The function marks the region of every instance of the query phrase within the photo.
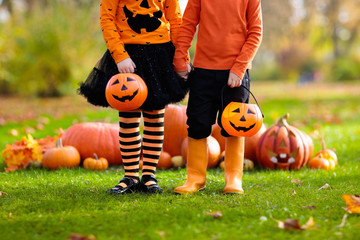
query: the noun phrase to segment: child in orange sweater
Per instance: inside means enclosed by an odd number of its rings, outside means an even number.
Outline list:
[[[148,97],[140,109],[129,112],[119,112],[119,123],[120,127],[119,134],[120,149],[125,171],[125,175],[115,187],[109,189],[110,193],[117,194],[129,193],[139,190],[151,193],[158,193],[162,191],[155,177],[156,168],[162,148],[164,133],[164,107],[169,103],[181,101],[187,93],[184,80],[174,72],[172,64],[175,49],[174,45],[182,19],[179,5],[177,0],[101,0],[100,7],[100,23],[103,36],[108,49],[102,58],[97,64],[86,80],[80,87],[80,93],[86,97],[88,101],[94,105],[108,107],[105,95],[105,88],[108,81],[112,76],[118,73],[137,73],[145,82],[148,89]],[[141,182],[139,176],[139,163],[141,144],[143,151],[143,166]],[[139,127],[142,112],[144,120],[144,128],[142,142]]]
[[[193,193],[205,188],[206,180],[207,154],[207,137],[211,134],[212,126],[215,122],[217,113],[219,117],[218,122],[221,127],[222,104],[224,108],[230,101],[248,102],[249,93],[239,86],[250,87],[250,79],[248,70],[262,39],[262,17],[260,0],[189,0],[183,18],[183,22],[178,35],[174,60],[174,69],[184,78],[189,78],[190,90],[187,113],[188,134],[189,138],[187,169],[188,176],[185,184],[175,189],[178,194]],[[244,149],[244,137],[232,137],[222,129],[222,135],[226,137],[225,158],[225,185],[224,193],[243,193],[242,180]],[[190,73],[186,61],[186,55],[196,30],[198,25],[197,42],[193,64],[195,70]]]

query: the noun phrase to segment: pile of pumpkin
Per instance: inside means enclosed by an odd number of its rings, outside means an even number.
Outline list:
[[[323,149],[316,154],[314,158],[312,157],[314,148],[313,142],[310,136],[287,123],[288,114],[283,117],[273,126],[267,129],[263,125],[259,132],[252,137],[246,138],[245,145],[245,155],[244,170],[248,170],[253,168],[254,164],[265,168],[274,169],[283,169],[290,170],[299,169],[308,164],[309,168],[334,169],[337,163],[337,159],[336,155],[332,150],[326,149],[323,141]],[[48,151],[49,158],[64,159],[63,153],[69,155],[73,154],[73,165],[66,163],[65,165],[57,164],[47,167],[50,168],[78,166],[80,163],[80,159],[85,159],[83,163],[84,168],[99,169],[106,169],[108,165],[121,165],[122,161],[118,143],[118,124],[112,124],[106,123],[94,122],[76,124],[67,129],[62,136],[63,145],[68,145],[63,148],[58,144],[60,150]],[[183,167],[186,163],[187,159],[186,154],[188,141],[187,137],[186,110],[186,106],[172,105],[171,104],[166,107],[164,125],[164,141],[163,148],[158,165],[158,169],[167,169],[173,167]],[[223,167],[223,163],[225,146],[225,138],[221,136],[219,126],[215,123],[212,135],[208,137],[208,168],[213,168],[218,166]],[[80,153],[78,157],[68,149],[66,148],[73,148]],[[47,163],[47,157],[45,153],[43,161],[43,165],[46,167]],[[54,151],[62,151],[61,154]]]

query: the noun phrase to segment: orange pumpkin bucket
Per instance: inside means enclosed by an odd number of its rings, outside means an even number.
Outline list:
[[[112,77],[107,84],[106,89],[106,98],[110,106],[120,111],[129,111],[134,110],[140,108],[142,104],[143,104],[147,97],[148,92],[147,87],[145,83],[142,78],[135,74],[127,73],[117,74]]]
[[[248,88],[242,85],[240,86],[244,88],[254,97],[256,104],[250,104],[238,102],[231,102],[227,105],[223,111],[221,118],[221,123],[224,129],[229,135],[233,136],[246,137],[250,137],[256,134],[261,128],[263,121],[264,116],[255,97]],[[222,90],[222,95],[223,93],[224,87]]]

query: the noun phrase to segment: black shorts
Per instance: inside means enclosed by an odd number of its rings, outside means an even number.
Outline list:
[[[226,137],[231,136],[222,128],[221,121],[221,115],[223,110],[227,104],[233,101],[247,103],[249,102],[249,92],[242,87],[230,88],[227,84],[230,70],[211,70],[199,68],[195,68],[189,75],[190,91],[187,112],[188,136],[195,139],[207,138],[212,133],[212,125],[215,124],[216,118],[218,113],[218,123],[222,129],[221,134]],[[249,73],[247,69],[241,84],[250,89],[250,82]]]

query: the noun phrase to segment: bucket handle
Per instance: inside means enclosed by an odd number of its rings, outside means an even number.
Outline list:
[[[252,95],[252,96],[254,99],[257,105],[258,106],[263,118],[264,118],[264,115],[261,109],[257,100],[253,94],[248,88],[243,85],[240,86],[244,88]],[[224,90],[227,85],[226,83],[222,88],[221,93],[221,99],[222,109],[224,109],[223,102],[223,94]]]

